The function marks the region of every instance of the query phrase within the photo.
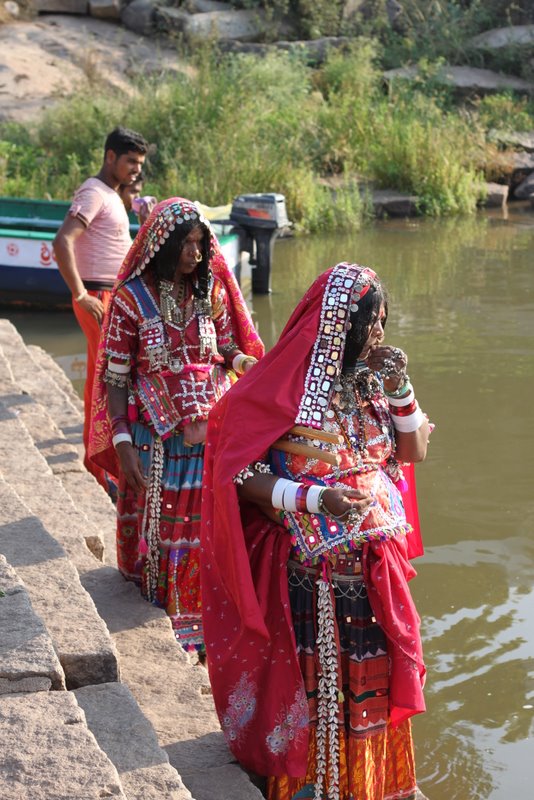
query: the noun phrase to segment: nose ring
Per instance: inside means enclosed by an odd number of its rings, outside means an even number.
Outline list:
[[[195,256],[195,259],[196,263],[200,263],[201,262],[203,257],[201,252],[197,252]]]

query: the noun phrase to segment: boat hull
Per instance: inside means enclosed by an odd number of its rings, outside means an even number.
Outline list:
[[[52,248],[54,233],[12,229],[0,229],[0,303],[4,305],[28,305],[42,307],[64,307],[71,304],[71,296],[59,272]],[[224,254],[228,264],[239,279],[241,270],[239,235],[230,233],[226,234],[222,232],[219,239]]]

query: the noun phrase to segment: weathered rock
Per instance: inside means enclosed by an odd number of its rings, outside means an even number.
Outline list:
[[[518,199],[528,199],[534,195],[534,173],[532,173],[524,180],[518,185],[514,189],[514,197]]]
[[[534,132],[523,132],[491,130],[488,135],[492,140],[511,148],[515,148],[529,152],[534,152]]]
[[[495,50],[505,47],[511,46],[530,45],[534,44],[534,25],[523,25],[521,26],[512,26],[489,30],[474,37],[470,40],[469,44],[476,48]]]
[[[217,0],[186,0],[185,7],[188,12],[193,13],[198,13],[218,11],[231,11],[232,7],[230,3],[226,2],[220,2]]]
[[[231,40],[252,41],[263,36],[269,29],[263,12],[259,9],[249,10],[240,10],[207,12],[191,15],[184,22],[182,30],[187,37],[206,38],[212,37],[218,40]]]
[[[119,19],[121,15],[121,5],[120,0],[89,0],[89,14],[93,17],[104,19]]]
[[[177,8],[170,6],[162,6],[158,5],[154,8],[153,23],[157,30],[178,33],[183,33],[191,15],[186,11],[181,8]]]
[[[274,51],[290,52],[305,56],[309,64],[322,64],[331,50],[342,50],[349,46],[351,41],[350,37],[323,37],[315,40],[304,40],[286,41],[282,40],[271,43],[267,43],[232,41],[221,42],[219,46],[224,51],[250,53],[261,55]]]
[[[88,6],[87,0],[32,0],[33,8],[39,13],[50,13],[73,14],[78,14],[83,15],[87,14]]]
[[[0,555],[0,601],[0,694],[41,691],[65,688],[65,677],[49,636],[42,621],[34,611],[26,588],[3,555]]]
[[[481,204],[485,207],[492,208],[501,207],[505,207],[507,202],[509,191],[509,186],[500,184],[493,182],[488,182],[486,186],[487,193]]]
[[[252,784],[250,780],[236,763],[220,766],[208,767],[204,770],[196,771],[190,771],[185,768],[182,774],[185,783],[190,789],[195,800],[214,800],[213,787],[217,786],[217,796],[224,798],[232,798],[232,800],[262,800],[263,795],[257,787]]]
[[[147,36],[154,32],[155,14],[155,10],[157,3],[153,0],[134,0],[123,8],[120,15],[120,19],[124,26],[136,33]]]
[[[107,798],[126,800],[116,769],[98,746],[94,737],[87,727],[83,712],[79,707],[73,694],[69,692],[41,692],[31,695],[4,696],[0,705],[0,756],[2,780],[2,800],[101,800]]]
[[[350,20],[364,4],[366,0],[345,0],[343,7],[342,14],[342,20]]]
[[[391,190],[373,190],[370,197],[373,207],[375,215],[378,217],[390,216],[395,217],[410,217],[416,215],[419,198],[413,195],[407,195]]]
[[[0,549],[25,583],[34,608],[45,624],[65,674],[67,687],[72,688],[90,684],[119,680],[119,668],[117,654],[106,627],[98,615],[93,601],[81,585],[78,574],[66,556],[65,552],[37,518],[31,515],[18,496],[4,481],[0,479]],[[5,420],[0,420],[0,443],[4,443]]]
[[[101,748],[117,769],[122,786],[129,800],[192,800],[191,793],[187,790],[175,769],[170,765],[166,752],[160,747],[153,727],[142,713],[128,687],[120,682],[77,689],[74,693],[80,706],[84,711],[88,726]]]
[[[494,72],[489,70],[463,66],[453,66],[445,65],[436,72],[434,80],[463,94],[470,94],[474,93],[485,94],[509,90],[528,93],[534,90],[534,84],[523,79]],[[413,80],[419,76],[419,68],[415,66],[409,66],[386,71],[382,74],[386,81],[399,80]]]

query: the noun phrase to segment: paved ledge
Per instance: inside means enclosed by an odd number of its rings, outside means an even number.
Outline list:
[[[40,520],[31,514],[12,488],[2,479],[0,483],[0,550],[26,585],[34,608],[45,624],[65,673],[67,687],[74,688],[89,684],[119,680],[119,667],[117,653],[105,624],[99,616],[92,600],[80,583],[78,573],[67,557],[63,549],[44,527]],[[5,436],[0,421],[0,443]]]
[[[117,769],[124,790],[129,800],[192,800],[192,795],[185,787],[176,770],[170,766],[166,752],[160,748],[153,728],[141,711],[128,687],[123,684],[113,683],[84,687],[74,692],[80,706],[84,710],[88,726],[98,743]]]
[[[65,689],[65,677],[51,640],[41,620],[34,611],[26,589],[14,570],[7,562],[4,556],[0,555],[0,589],[4,595],[0,597],[0,695],[12,693],[43,691],[51,689]]]
[[[103,798],[128,799],[122,788],[116,769],[99,747],[93,735],[87,727],[84,715],[71,692],[38,692],[31,695],[16,695],[3,697],[0,706],[0,773],[2,777],[1,800],[99,800]]]

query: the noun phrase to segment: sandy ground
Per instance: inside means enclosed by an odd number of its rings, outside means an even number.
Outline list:
[[[182,70],[176,51],[168,42],[164,44],[140,36],[115,23],[86,17],[59,15],[43,15],[32,21],[11,22],[0,26],[0,120],[31,121],[60,98],[67,96],[76,88],[84,85],[90,91],[91,85],[103,81],[126,92],[133,92],[130,79],[140,73]]]

